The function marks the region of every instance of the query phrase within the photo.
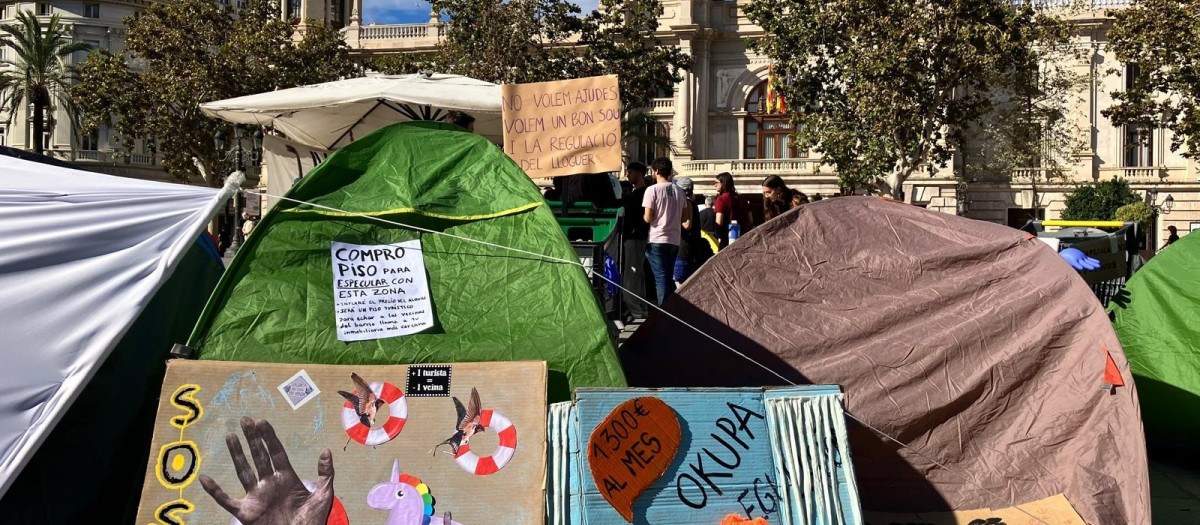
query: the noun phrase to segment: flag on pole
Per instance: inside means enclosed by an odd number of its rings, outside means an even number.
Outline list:
[[[786,114],[786,105],[782,96],[776,88],[777,79],[773,69],[773,65],[768,65],[768,79],[766,91],[766,112],[771,113]]]

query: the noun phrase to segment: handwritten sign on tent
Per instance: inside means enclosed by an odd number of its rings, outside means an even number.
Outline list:
[[[570,80],[524,84],[502,85],[504,141],[504,150],[532,178],[617,171],[621,169],[621,113],[617,75]]]
[[[417,397],[404,394],[409,365],[330,365],[174,360],[168,363],[145,471],[146,478],[136,523],[231,524],[235,517],[243,523],[378,525],[382,524],[481,525],[496,523],[543,524],[546,448],[546,366],[544,362],[438,363],[438,369],[452,370],[454,379],[447,397]]]
[[[335,309],[338,339],[342,341],[360,341],[412,334],[433,326],[432,308],[421,248],[420,239],[395,244],[369,246],[332,242],[331,248]]]
[[[680,446],[681,428],[675,412],[665,402],[653,397],[638,397],[624,402],[615,409],[592,431],[587,449],[593,478],[603,497],[629,522],[633,523],[633,504],[637,497],[661,477],[671,465]]]

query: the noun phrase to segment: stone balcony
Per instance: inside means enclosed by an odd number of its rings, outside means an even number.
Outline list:
[[[1197,182],[1195,175],[1190,175],[1186,166],[1157,166],[1153,167],[1103,167],[1098,169],[1096,174],[1097,180],[1102,181],[1110,180],[1115,177],[1121,178],[1135,184],[1178,183],[1192,183]],[[1022,168],[1013,170],[1010,181],[993,181],[997,182],[1010,182],[1014,184],[1091,182],[1077,176],[1072,179],[1069,174],[1054,174],[1043,168]]]
[[[446,25],[442,23],[420,23],[414,24],[369,25],[351,26],[342,29],[343,36],[351,50],[362,52],[413,52],[432,51],[445,35]]]

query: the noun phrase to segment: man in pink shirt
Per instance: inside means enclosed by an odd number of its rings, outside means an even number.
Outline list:
[[[652,162],[650,169],[657,183],[647,188],[643,199],[644,219],[651,226],[646,249],[646,259],[650,264],[656,285],[658,305],[662,305],[668,296],[675,292],[673,273],[681,239],[681,229],[682,223],[691,219],[690,207],[686,205],[686,197],[683,190],[671,182],[672,164],[667,157],[659,157]]]

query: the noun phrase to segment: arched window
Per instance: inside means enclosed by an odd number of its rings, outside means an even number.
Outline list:
[[[793,127],[786,116],[778,113],[768,113],[766,105],[766,91],[767,81],[763,81],[752,90],[746,101],[745,109],[747,113],[745,129],[743,159],[785,159],[798,157],[797,152],[790,140]]]

